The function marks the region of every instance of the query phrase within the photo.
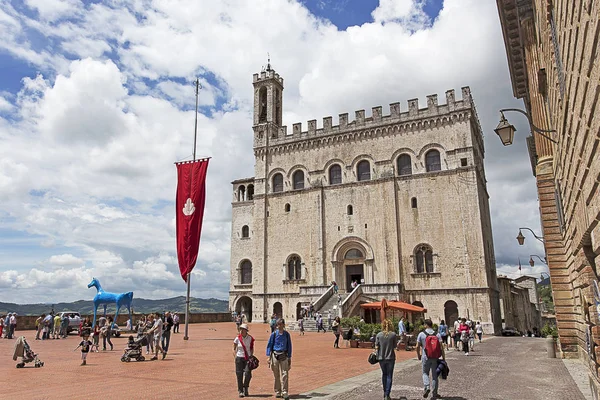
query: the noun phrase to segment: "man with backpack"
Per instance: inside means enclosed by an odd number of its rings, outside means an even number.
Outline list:
[[[445,360],[445,353],[442,344],[442,339],[440,335],[435,333],[431,319],[426,319],[424,322],[426,329],[417,336],[417,358],[422,361],[422,368],[424,389],[423,396],[426,399],[432,391],[432,399],[439,398],[438,391],[438,378],[436,371],[439,359]],[[431,386],[430,383],[430,372],[431,374]]]

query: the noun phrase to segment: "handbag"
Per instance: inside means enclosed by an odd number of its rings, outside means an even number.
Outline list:
[[[259,359],[253,355],[249,357],[248,354],[247,350],[243,341],[243,337],[240,335],[237,337],[241,344],[244,351],[245,359],[247,361],[248,369],[253,370],[259,367]]]
[[[368,358],[368,362],[373,365],[378,363],[377,356],[376,352],[373,352],[369,354]]]

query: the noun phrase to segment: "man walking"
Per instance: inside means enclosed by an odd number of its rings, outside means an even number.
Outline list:
[[[160,313],[156,312],[155,315],[154,324],[152,328],[148,332],[149,334],[153,334],[154,344],[154,355],[150,360],[158,360],[158,354],[159,350],[161,351],[163,360],[166,356],[166,352],[162,349],[161,344],[162,331],[163,327],[163,322],[160,317]]]
[[[165,320],[163,325],[162,340],[162,348],[164,351],[163,356],[163,360],[166,355],[170,344],[171,329],[174,323],[172,318],[170,312],[166,312],[165,315]]]
[[[406,343],[406,329],[404,321],[405,321],[405,317],[403,316],[402,315],[398,324],[398,330],[399,342],[400,344],[405,343]],[[407,346],[405,344],[405,349],[408,350]]]
[[[266,354],[269,358],[268,363],[274,374],[274,389],[277,398],[289,399],[288,394],[288,375],[291,368],[292,346],[291,336],[285,329],[285,320],[281,318],[277,321],[277,329],[270,336],[266,350]]]
[[[424,391],[422,396],[426,399],[431,391],[432,393],[432,399],[439,398],[438,393],[438,376],[436,372],[439,359],[445,360],[445,353],[442,344],[441,336],[432,329],[433,325],[431,319],[426,319],[424,322],[426,329],[417,336],[417,358],[422,361],[422,368]],[[430,372],[431,374],[431,386],[430,383]]]
[[[35,340],[40,340],[40,334],[42,333],[43,325],[43,321],[45,317],[45,314],[43,314],[37,318],[36,321],[36,333]]]

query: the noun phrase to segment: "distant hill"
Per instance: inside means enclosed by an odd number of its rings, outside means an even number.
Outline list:
[[[144,313],[168,311],[183,313],[185,312],[185,295],[173,298],[157,300],[151,300],[134,297],[132,311],[136,313]],[[40,315],[51,311],[52,304],[22,304],[6,303],[0,302],[0,315],[4,315],[9,312],[15,312],[19,315]],[[228,312],[228,301],[211,298],[209,299],[190,298],[190,313],[199,313]],[[82,314],[93,314],[93,302],[90,300],[79,300],[71,303],[58,303],[54,304],[54,308],[55,312],[66,311],[76,311]],[[115,313],[115,307],[110,305],[107,309],[107,313]]]

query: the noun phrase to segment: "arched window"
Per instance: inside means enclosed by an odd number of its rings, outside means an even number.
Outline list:
[[[267,122],[267,89],[266,87],[262,87],[259,91],[259,121],[257,122],[262,123]]]
[[[426,272],[429,273],[434,273],[433,254],[431,249],[429,249],[425,251],[425,262]]]
[[[426,171],[428,172],[441,170],[440,154],[439,151],[435,150],[430,150],[426,155]]]
[[[238,189],[238,201],[245,201],[246,193],[246,189],[244,185],[241,185]]]
[[[242,238],[248,238],[249,236],[249,227],[246,225],[245,224],[242,228]]]
[[[273,188],[273,192],[277,193],[278,192],[283,192],[283,175],[280,173],[278,173],[273,176],[272,180]]]
[[[285,212],[290,212],[291,210],[291,205],[288,203],[286,203],[285,206]]]
[[[302,279],[302,265],[300,257],[296,255],[292,255],[288,260],[288,277],[286,277],[290,280],[297,280]]]
[[[248,201],[253,200],[254,192],[254,185],[250,184],[247,188],[247,193],[246,198]]]
[[[293,180],[293,189],[297,190],[298,189],[304,189],[304,173],[302,170],[298,170],[294,172],[292,180]]]
[[[353,215],[353,207],[352,205],[348,205],[347,208],[347,215]]]
[[[335,164],[330,167],[329,172],[329,182],[331,185],[340,184],[342,183],[342,170],[340,165],[336,164]]]
[[[427,245],[419,245],[415,250],[414,256],[415,260],[415,273],[434,273],[433,253],[431,247]]]
[[[412,173],[412,166],[411,157],[407,154],[403,154],[398,157],[397,162],[397,167],[398,175],[402,176],[403,175],[411,175]]]
[[[250,261],[248,260],[244,260],[241,265],[240,268],[241,284],[251,284],[252,282],[252,265]]]
[[[371,174],[370,165],[369,161],[365,160],[363,160],[358,163],[357,168],[357,175],[358,181],[367,181],[371,179]]]
[[[356,249],[352,249],[348,251],[347,251],[344,257],[346,259],[360,259],[364,258],[364,256],[362,252],[360,250]]]
[[[417,208],[417,198],[415,197],[414,196],[411,200],[411,207],[413,208]]]

